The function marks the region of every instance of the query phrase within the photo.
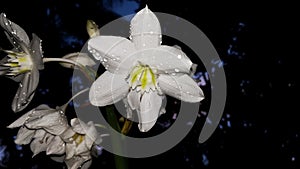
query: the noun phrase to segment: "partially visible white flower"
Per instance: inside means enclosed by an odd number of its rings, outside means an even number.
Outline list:
[[[55,135],[59,135],[66,131],[69,126],[68,125],[67,119],[63,111],[58,107],[57,109],[53,109],[46,105],[41,105],[34,109],[33,109],[22,116],[14,122],[8,126],[8,128],[25,127],[31,130],[43,129],[51,134]]]
[[[14,112],[18,112],[24,109],[29,104],[33,97],[39,81],[39,70],[44,68],[42,57],[41,40],[37,35],[33,34],[30,42],[27,34],[21,27],[7,19],[5,14],[1,12],[0,17],[0,25],[3,27],[8,38],[14,47],[12,50],[2,50],[7,53],[7,56],[0,60],[0,75],[5,75],[12,79],[20,84],[16,94],[12,103],[12,109]]]
[[[90,166],[91,162],[90,163],[91,157],[92,159],[91,154],[95,145],[99,145],[102,141],[102,137],[98,133],[93,122],[91,121],[86,124],[86,123],[77,118],[75,118],[71,120],[71,128],[61,135],[61,136],[66,143],[66,154],[65,161],[68,167],[68,169],[76,169],[81,166],[81,168],[84,167],[88,168]]]
[[[137,13],[131,21],[131,31],[130,40],[122,37],[110,36],[97,36],[88,40],[88,48],[95,58],[100,61],[107,70],[94,82],[90,90],[89,97],[92,104],[96,106],[104,106],[112,104],[124,99],[125,104],[129,105],[128,113],[127,117],[131,118],[132,110],[136,110],[139,120],[139,128],[141,132],[146,132],[152,128],[160,114],[164,113],[164,108],[162,105],[165,94],[169,95],[186,102],[199,102],[204,98],[204,94],[200,88],[189,75],[193,64],[191,61],[180,48],[176,47],[161,45],[161,29],[160,24],[156,16],[146,7]]]
[[[25,144],[29,144],[31,141],[30,147],[35,156],[37,154],[45,150],[47,154],[55,154],[59,155],[64,154],[65,150],[65,145],[63,141],[59,136],[66,131],[69,127],[66,117],[64,113],[60,108],[54,109],[51,108],[46,105],[41,105],[36,108],[30,111],[22,116],[14,122],[7,127],[12,128],[21,127],[18,132],[17,136],[15,140],[15,143],[20,145]]]

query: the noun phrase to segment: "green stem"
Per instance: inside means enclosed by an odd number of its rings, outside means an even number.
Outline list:
[[[119,132],[121,131],[121,129],[118,122],[117,117],[115,113],[114,108],[113,106],[108,106],[106,107],[107,119],[109,123],[113,128]],[[116,169],[128,169],[128,166],[127,159],[121,156],[116,155],[114,156],[115,160],[115,163]],[[116,150],[120,150],[123,149],[119,146],[121,146],[121,141],[123,141],[118,138],[120,137],[116,137],[112,134],[111,136],[113,149]]]

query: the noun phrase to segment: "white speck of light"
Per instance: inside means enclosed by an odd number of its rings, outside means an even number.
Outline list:
[[[295,161],[296,159],[297,158],[293,157],[292,156],[291,161]]]

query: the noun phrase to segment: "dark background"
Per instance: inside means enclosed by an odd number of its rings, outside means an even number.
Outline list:
[[[199,112],[199,118],[191,131],[183,141],[168,152],[154,157],[141,159],[127,159],[129,168],[154,168],[171,167],[192,169],[197,168],[228,168],[232,167],[247,168],[270,167],[289,168],[300,168],[300,128],[298,115],[299,111],[296,107],[298,93],[295,88],[299,85],[296,81],[299,52],[298,47],[299,31],[296,5],[285,2],[264,4],[252,1],[240,3],[232,2],[221,3],[215,2],[176,1],[108,0],[99,1],[93,0],[88,1],[72,0],[59,1],[55,0],[42,0],[38,1],[0,1],[0,12],[5,12],[8,18],[22,27],[29,35],[34,32],[43,40],[43,48],[45,57],[60,57],[68,53],[79,51],[85,42],[89,38],[85,28],[87,19],[93,19],[100,27],[122,15],[130,14],[138,10],[135,6],[142,8],[147,4],[152,11],[173,14],[188,20],[202,30],[211,41],[223,62],[227,80],[228,90],[225,112],[218,128],[209,140],[202,145],[197,142],[205,114],[208,110],[209,100],[203,102],[203,106]],[[19,168],[26,169],[61,168],[65,165],[52,161],[42,153],[32,159],[29,146],[16,146],[13,141],[18,130],[6,129],[7,126],[23,113],[14,114],[11,110],[10,105],[18,85],[5,77],[0,77],[0,96],[1,102],[0,117],[0,168]],[[73,71],[61,67],[54,63],[49,63],[41,73],[40,83],[35,98],[26,110],[30,110],[40,104],[45,103],[53,107],[64,104],[71,96],[70,79]],[[94,158],[91,168],[114,168],[114,156],[104,150],[101,156]],[[172,123],[171,117],[174,110],[169,105],[168,110],[169,114],[160,118],[153,131],[164,131],[167,125]],[[202,89],[209,94],[209,80],[200,75]],[[0,38],[0,47],[7,49],[11,46],[2,32]],[[197,73],[205,74],[205,70],[200,67]],[[135,126],[130,134],[138,134]],[[168,44],[168,40],[163,39],[164,44]],[[174,105],[176,100],[170,98]],[[69,113],[70,117],[75,115]]]

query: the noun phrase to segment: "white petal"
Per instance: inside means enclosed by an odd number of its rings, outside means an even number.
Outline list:
[[[64,154],[65,152],[65,144],[62,139],[58,136],[55,136],[53,140],[52,140],[47,148],[46,153],[48,155],[52,154],[59,155]]]
[[[127,92],[128,94],[129,87],[125,80],[123,76],[110,73],[111,72],[105,71],[92,85],[89,94],[89,98],[91,103],[95,106],[104,106],[112,104],[117,102],[126,96]]]
[[[98,133],[96,128],[95,127],[94,123],[91,121],[90,121],[87,123],[88,127],[86,131],[85,140],[85,141],[87,148],[90,150],[92,146],[96,140],[98,136]]]
[[[37,129],[42,128],[48,132],[55,135],[59,135],[63,133],[68,127],[68,123],[64,113],[59,110],[52,109],[52,110],[50,109],[47,114],[35,120],[27,120],[29,121],[25,124],[28,128]]]
[[[22,126],[25,122],[27,120],[28,120],[29,117],[27,116],[30,114],[34,111],[34,109],[30,111],[23,115],[11,124],[8,126],[6,127],[10,128],[14,128]]]
[[[31,142],[30,147],[33,153],[34,153],[33,156],[34,156],[43,151],[47,151],[46,150],[48,146],[52,141],[54,137],[54,135],[47,133],[45,133],[44,137],[40,138],[36,138]]]
[[[69,142],[69,140],[75,133],[71,127],[68,127],[60,136],[65,142]]]
[[[132,40],[134,44],[137,49],[141,49],[157,47],[160,45],[161,41],[161,29],[159,21],[154,13],[148,9],[147,5],[145,8],[140,11],[135,15],[131,21],[131,34]]]
[[[65,158],[65,155],[61,155],[63,156],[51,156],[50,158],[55,161],[60,163],[64,162]]]
[[[89,167],[91,163],[87,162],[91,160],[91,157],[90,152],[87,152],[83,154],[80,154],[80,156],[74,156],[73,158],[65,160],[66,166],[67,164],[68,169],[78,169],[81,165],[83,168],[87,168]]]
[[[189,76],[185,74],[183,75],[175,76],[163,75],[163,74],[158,77],[158,84],[162,91],[166,94],[173,97],[186,102],[198,102],[204,99],[204,95],[202,90],[201,89],[193,79]]]
[[[72,120],[71,118],[71,124],[73,131],[75,131],[77,133],[82,134],[86,134],[86,131],[85,131],[87,127],[87,126],[84,122],[77,118],[73,118]]]
[[[141,93],[136,91],[137,90],[132,90],[128,93],[127,97],[128,103],[131,109],[134,110],[140,110],[140,103],[141,97]]]
[[[76,151],[76,145],[75,141],[71,141],[73,142],[66,143],[66,159],[70,159],[71,158],[75,155]]]
[[[100,60],[104,67],[109,71],[114,73],[121,74],[128,73],[128,69],[130,69],[131,65],[134,62],[130,59],[134,59],[130,57],[129,56],[136,51],[135,50],[133,43],[127,39],[122,37],[110,36],[98,36],[94,38],[93,38],[88,41],[88,48],[90,52],[95,58],[95,59]]]
[[[91,149],[87,149],[89,148],[87,147],[85,142],[86,140],[86,138],[84,138],[84,139],[81,143],[76,146],[76,148],[75,155],[79,155],[90,150]]]
[[[140,111],[138,111],[139,123],[138,127],[141,132],[146,132],[150,130],[154,125],[156,122],[159,115],[162,102],[162,97],[157,94],[157,92],[150,91],[149,93],[146,92],[143,94],[140,106]]]
[[[25,73],[24,77],[17,91],[13,101],[12,104],[12,109],[14,112],[18,112],[21,111],[27,107],[33,98],[36,89],[38,85],[39,79],[39,72],[36,67],[32,67],[34,68],[29,72]]]
[[[31,141],[34,135],[35,131],[36,130],[30,130],[25,127],[21,127],[18,132],[15,142],[17,144],[22,145],[29,144]]]
[[[129,99],[125,98],[123,100],[124,105],[126,109],[126,114],[127,112],[126,117],[126,118],[131,119],[133,117],[132,110],[128,102],[128,100]]]
[[[81,169],[87,169],[91,166],[92,162],[92,160],[91,160],[84,162],[81,167]]]
[[[189,73],[192,65],[192,63],[188,57],[180,50],[174,47],[166,46],[159,46],[161,47],[142,50],[132,55],[134,56],[131,56],[138,59],[136,60],[144,64],[148,65],[153,69],[154,73],[163,74],[176,74]]]
[[[0,24],[5,30],[9,35],[23,42],[27,45],[29,44],[29,39],[26,32],[18,25],[13,22],[12,22],[8,19],[6,17],[4,13],[1,13],[0,18]],[[9,40],[11,40],[10,37]],[[12,43],[13,45],[15,44],[13,43]]]

